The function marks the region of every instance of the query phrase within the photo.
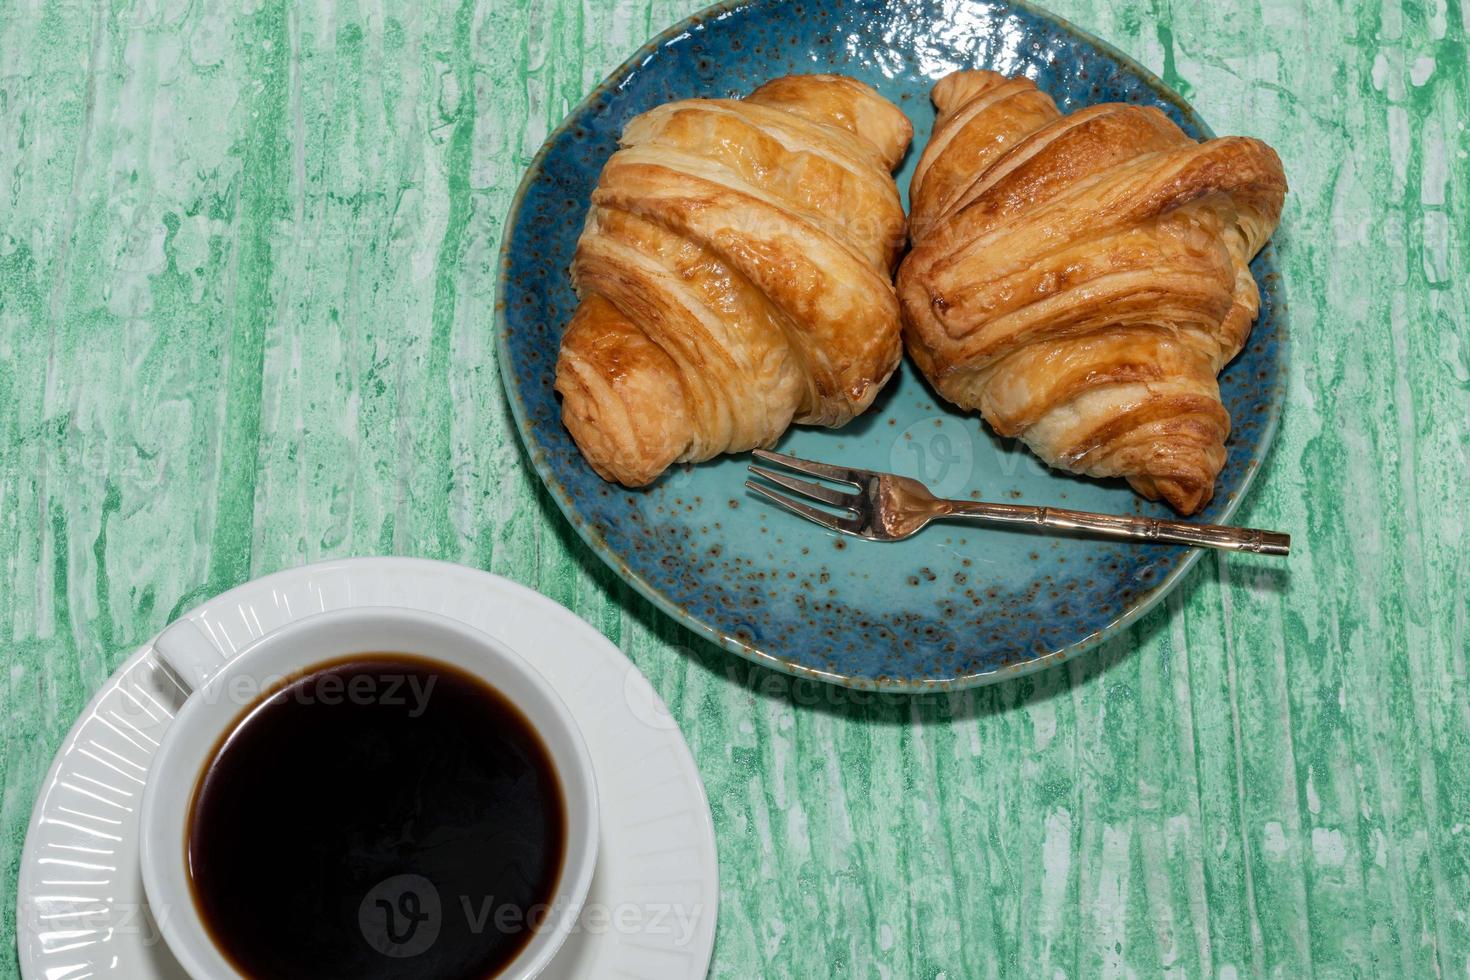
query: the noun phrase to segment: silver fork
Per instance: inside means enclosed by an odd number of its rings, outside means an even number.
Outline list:
[[[863,469],[837,466],[764,450],[754,450],[754,456],[812,477],[849,485],[856,492],[843,492],[752,463],[750,473],[811,500],[845,511],[844,517],[779,492],[754,480],[747,480],[745,486],[792,512],[829,529],[876,541],[898,541],[912,536],[934,519],[963,518],[989,524],[1032,527],[1046,531],[1076,532],[1109,538],[1143,542],[1161,542],[1283,556],[1290,552],[1290,535],[1267,531],[1134,516],[1119,516],[1055,508],[936,498],[921,482],[910,478]]]

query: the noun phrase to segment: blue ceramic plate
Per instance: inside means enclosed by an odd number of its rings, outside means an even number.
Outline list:
[[[1139,616],[1178,582],[1200,553],[1173,546],[1132,546],[940,523],[907,542],[883,544],[837,536],[768,505],[743,489],[747,455],[674,469],[648,490],[630,491],[604,482],[585,464],[561,423],[552,377],[561,330],[577,305],[567,274],[591,190],[623,127],[633,116],[670,99],[741,96],[773,76],[834,71],[862,78],[904,109],[915,125],[915,148],[925,145],[934,117],[928,94],[934,81],[956,68],[981,67],[1032,77],[1066,111],[1105,100],[1158,105],[1193,136],[1212,135],[1187,104],[1125,55],[1039,10],[1015,3],[923,0],[763,0],[718,6],[677,25],[647,45],[590,95],[547,141],[520,187],[504,237],[497,310],[498,350],[503,383],[531,461],[561,509],[590,547],[631,585],[676,619],[736,653],[780,670],[852,686],[907,691],[964,687],[1019,675],[1072,657]],[[1141,500],[1121,482],[1102,482],[1050,472],[1022,446],[994,436],[978,418],[942,404],[906,363],[867,414],[840,430],[793,428],[779,444],[781,451],[916,476],[940,494],[1169,517],[1166,507]],[[1274,432],[1284,387],[1285,319],[1270,249],[1253,266],[1263,294],[1262,313],[1247,348],[1221,375],[1221,390],[1235,427],[1215,499],[1197,519],[1228,521],[1257,471]],[[898,182],[905,189],[918,153],[911,151]]]

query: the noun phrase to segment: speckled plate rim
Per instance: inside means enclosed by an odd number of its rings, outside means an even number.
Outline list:
[[[715,19],[778,0],[723,0],[674,24],[643,45],[586,95],[546,138],[520,182],[504,223],[498,261],[494,318],[496,352],[501,380],[521,441],[537,475],[579,537],[617,575],[669,617],[725,649],[755,663],[795,677],[820,681],[859,690],[906,694],[950,692],[1002,682],[1058,666],[1090,650],[1148,613],[1192,570],[1204,551],[1194,547],[1158,584],[1138,596],[1128,608],[1105,626],[1047,654],[994,669],[942,678],[901,679],[855,676],[795,663],[740,640],[669,599],[659,588],[633,570],[583,518],[548,464],[545,451],[532,436],[517,379],[511,375],[506,307],[514,238],[525,197],[543,173],[545,162],[555,145],[574,127],[579,116],[648,62],[663,46]],[[1256,449],[1243,469],[1238,489],[1231,494],[1218,518],[1221,523],[1229,522],[1250,490],[1274,442],[1284,400],[1290,348],[1290,335],[1284,299],[1271,310],[1277,338],[1276,373]],[[1025,0],[1005,0],[1005,5],[1045,21],[1091,45],[1134,74],[1163,100],[1173,104],[1206,139],[1215,135],[1189,103],[1144,66],[1114,45]],[[1275,244],[1269,240],[1256,259],[1275,267]]]

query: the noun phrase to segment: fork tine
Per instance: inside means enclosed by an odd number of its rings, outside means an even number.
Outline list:
[[[831,530],[855,533],[855,522],[847,518],[842,518],[808,505],[751,480],[746,480],[745,486],[780,506],[796,514]]]
[[[837,491],[825,486],[794,478],[764,467],[752,464],[749,468],[750,472],[780,486],[811,498],[839,507],[854,508],[859,501],[855,495]]]
[[[755,449],[753,455],[763,460],[776,463],[809,475],[850,484],[860,489],[867,472],[804,459],[763,449]]]

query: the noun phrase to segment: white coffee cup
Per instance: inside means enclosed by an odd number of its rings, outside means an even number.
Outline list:
[[[542,972],[576,925],[590,885],[597,852],[598,812],[594,773],[584,741],[571,713],[545,679],[526,660],[483,632],[444,617],[408,609],[365,607],[311,615],[263,636],[228,661],[194,621],[183,619],[170,626],[154,643],[159,658],[192,692],[168,729],[149,772],[141,810],[141,868],[148,902],[170,951],[194,980],[238,980],[239,973],[211,938],[193,898],[188,865],[187,838],[195,787],[224,736],[238,724],[257,696],[283,678],[307,672],[317,666],[358,654],[400,652],[447,664],[482,680],[518,707],[540,736],[554,765],[566,808],[566,845],[563,865],[547,914],[527,945],[500,975],[505,980],[528,980]]]

